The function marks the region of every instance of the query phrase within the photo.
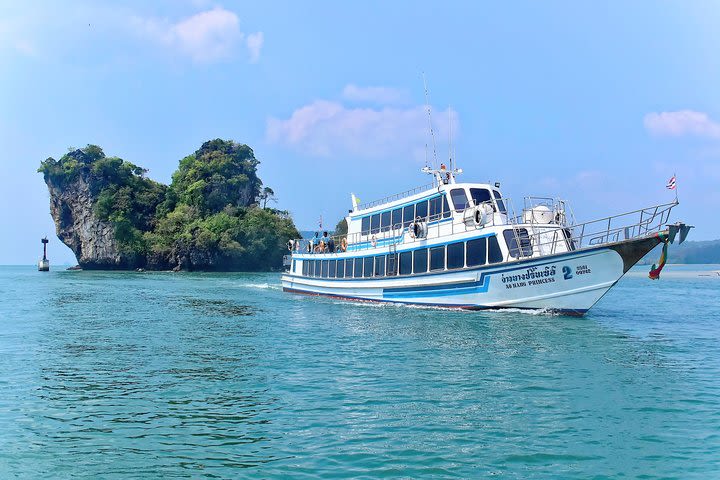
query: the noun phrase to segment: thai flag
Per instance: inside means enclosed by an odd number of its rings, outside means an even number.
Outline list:
[[[666,188],[672,190],[676,189],[676,179],[675,174],[668,182],[666,186]]]

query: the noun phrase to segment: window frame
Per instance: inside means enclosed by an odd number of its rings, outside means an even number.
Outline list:
[[[413,251],[413,274],[423,274],[428,272],[428,248],[421,248]],[[424,258],[424,270],[416,267],[422,267],[422,265],[418,265],[418,258]]]
[[[382,232],[386,232],[390,230],[391,228],[391,212],[389,209],[388,211],[382,212],[380,215],[380,231]]]
[[[403,208],[397,208],[392,210],[391,215],[391,226],[393,229],[396,225],[398,226],[402,226],[402,224]],[[398,217],[400,218],[395,218]]]
[[[404,251],[397,254],[399,256],[398,267],[398,275],[411,275],[412,273],[413,260],[413,256],[411,251]],[[403,264],[403,260],[409,257],[409,271],[404,272]]]
[[[430,272],[441,271],[445,270],[446,250],[444,245],[440,246],[434,247],[429,248],[429,254],[428,267]],[[441,266],[433,268],[433,261],[436,256],[437,252],[441,253]]]
[[[374,257],[374,277],[385,277],[385,255],[379,255]]]
[[[487,264],[487,260],[488,246],[487,237],[482,237],[478,238],[472,239],[466,241],[465,252],[465,262],[467,267],[471,267],[480,266]],[[482,248],[483,254],[481,259],[481,263],[471,263],[471,254],[470,256],[471,242],[474,246],[476,241],[482,243]]]
[[[488,252],[487,254],[488,264],[492,264],[501,263],[505,260],[498,240],[497,235],[492,235],[488,237]],[[493,252],[497,256],[492,256]]]
[[[370,234],[376,234],[380,232],[380,215],[381,214],[378,213],[371,215]]]
[[[426,222],[429,210],[428,200],[423,200],[415,203],[415,217],[419,217]]]
[[[371,216],[366,216],[361,218],[361,235],[366,235],[368,234],[370,230],[371,220],[370,221]]]
[[[468,204],[468,200],[467,193],[464,188],[455,188],[450,190],[450,195],[453,205],[455,212],[464,212]],[[463,198],[465,199],[463,205],[459,206],[456,202],[455,195],[454,197],[454,192],[462,192]]]
[[[374,257],[370,256],[363,258],[363,278],[372,278],[373,274],[374,261]],[[367,268],[369,264],[370,268],[371,266],[370,271],[366,271],[368,270]]]
[[[459,242],[454,242],[446,245],[446,268],[449,270],[453,270],[460,269],[465,267],[465,244],[464,240]],[[461,252],[461,262],[459,266],[451,266],[450,259],[451,257],[450,252],[451,248],[456,249],[456,248]]]

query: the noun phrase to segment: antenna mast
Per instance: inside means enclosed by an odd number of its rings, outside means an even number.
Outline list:
[[[449,127],[449,165],[451,172],[453,169],[453,162],[452,139],[452,114],[451,107],[448,107]]]
[[[427,84],[424,71],[422,75],[423,77],[424,89],[425,95],[426,107],[428,115],[428,120],[429,128],[433,146],[433,155],[434,167],[438,168],[437,162],[436,147],[433,128],[432,126],[431,113],[431,109],[429,101],[429,95],[428,91]]]

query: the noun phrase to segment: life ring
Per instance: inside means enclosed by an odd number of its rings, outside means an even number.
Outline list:
[[[373,247],[376,247],[377,245],[377,239],[375,235],[373,235],[370,240]]]
[[[343,237],[341,241],[341,247],[343,251],[347,251],[347,241],[346,237]]]
[[[427,237],[427,228],[426,224],[422,221],[421,217],[418,216],[415,220],[411,227],[411,237],[417,239],[421,239]]]
[[[488,218],[490,214],[488,211],[489,206],[486,206],[486,204],[482,204],[466,210],[464,214],[464,221],[466,225],[473,225],[477,227],[482,227],[488,222]]]

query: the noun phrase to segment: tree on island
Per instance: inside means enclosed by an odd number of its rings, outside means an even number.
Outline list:
[[[277,202],[274,195],[274,191],[269,187],[264,187],[258,198],[262,203],[262,208],[265,209],[268,201]]]
[[[197,151],[181,160],[169,187],[145,178],[147,170],[116,157],[106,157],[101,148],[94,145],[70,152],[57,161],[51,158],[43,162],[38,170],[43,173],[52,195],[61,196],[64,190],[90,188],[92,219],[87,215],[88,206],[69,199],[53,212],[59,235],[75,252],[81,265],[82,243],[76,237],[89,228],[75,228],[73,222],[78,218],[88,218],[111,224],[120,250],[115,257],[115,267],[171,268],[193,270],[266,270],[280,267],[287,239],[300,236],[287,213],[258,207],[256,200],[261,197],[264,208],[274,193],[269,187],[262,188],[262,182],[257,176],[258,161],[249,146],[226,140],[216,139],[205,143]],[[100,268],[108,263],[100,260],[95,263],[86,260],[86,266]]]

